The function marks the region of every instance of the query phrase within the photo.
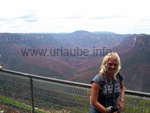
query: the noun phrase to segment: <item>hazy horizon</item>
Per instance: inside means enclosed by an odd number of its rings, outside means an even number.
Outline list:
[[[15,0],[11,1],[9,0],[1,1],[0,8],[0,32],[2,33],[6,32],[13,33],[68,33],[73,32],[77,30],[85,30],[90,32],[101,31],[108,31],[113,32],[119,34],[139,34],[143,33],[150,34],[150,18],[149,11],[150,9],[148,0],[136,1],[138,0],[112,0],[114,1],[106,0],[54,0],[37,0]]]

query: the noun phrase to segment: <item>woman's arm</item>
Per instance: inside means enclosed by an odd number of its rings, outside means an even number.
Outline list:
[[[96,83],[94,81],[92,85],[91,96],[91,102],[92,106],[93,106],[99,111],[103,113],[107,113],[107,111],[105,107],[98,102],[99,93],[100,87],[101,86]]]
[[[120,113],[123,109],[124,103],[124,99],[125,89],[124,80],[122,80],[121,83],[121,93],[119,103],[119,111]]]

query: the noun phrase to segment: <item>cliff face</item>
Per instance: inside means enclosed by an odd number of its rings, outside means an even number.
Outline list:
[[[113,51],[120,52],[118,53],[123,53],[128,51],[135,46],[136,40],[136,38],[139,36],[135,34],[133,35],[131,35],[127,37],[117,46],[113,48]]]
[[[142,35],[138,36],[135,40],[136,40],[135,47],[133,49],[136,51],[145,51],[149,52],[150,50],[150,36],[148,35]]]
[[[150,89],[150,85],[148,83],[150,79],[150,35],[140,35],[135,38],[134,37],[135,42],[134,46],[129,51],[122,54],[121,53],[122,63],[122,70],[124,71],[125,77],[126,78],[125,81],[127,87],[131,89],[134,89],[146,91],[148,92]]]
[[[56,41],[50,34],[23,34],[15,33],[17,34],[7,33],[1,33],[0,36],[0,43],[3,44],[19,44],[17,45],[23,44],[27,46],[34,47],[38,47],[43,45],[47,46],[46,45],[58,47],[56,46],[61,45],[60,42]]]

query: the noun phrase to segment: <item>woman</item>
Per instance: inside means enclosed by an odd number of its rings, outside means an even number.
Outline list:
[[[123,109],[124,96],[125,88],[123,77],[122,75],[118,74],[121,68],[120,62],[120,58],[117,53],[112,52],[105,56],[102,62],[101,69],[98,75],[96,75],[92,81],[91,99],[91,105],[92,105],[90,113],[114,113],[121,112]],[[120,100],[118,104],[118,100],[117,102],[119,96],[120,96]]]

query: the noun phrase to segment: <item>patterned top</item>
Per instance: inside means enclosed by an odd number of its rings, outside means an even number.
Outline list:
[[[105,107],[107,108],[108,106],[112,106],[113,101],[113,97],[115,102],[115,107],[117,107],[118,103],[118,101],[117,100],[121,93],[120,81],[124,80],[123,79],[123,76],[122,79],[118,73],[116,77],[117,79],[118,80],[113,80],[113,83],[112,85],[110,82],[110,78],[109,80],[105,75],[102,76],[104,76],[103,80],[100,80],[100,77],[97,75],[95,76],[91,82],[92,83],[94,82],[98,84],[99,86],[100,84],[100,89],[98,101],[100,103]],[[101,113],[98,111],[92,106],[91,109],[92,112],[89,113]],[[114,94],[113,91],[113,85],[114,83]],[[102,82],[104,83],[101,83]]]

